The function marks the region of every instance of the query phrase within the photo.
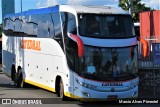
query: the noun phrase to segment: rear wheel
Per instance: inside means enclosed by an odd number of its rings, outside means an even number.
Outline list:
[[[11,78],[14,83],[15,86],[17,86],[17,74],[14,66],[12,66],[11,73]]]
[[[15,71],[13,75],[14,75],[14,77],[13,82],[14,80],[14,85],[17,86],[17,73]]]

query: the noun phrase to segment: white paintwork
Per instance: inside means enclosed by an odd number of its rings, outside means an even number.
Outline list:
[[[11,66],[14,65],[15,65],[17,69],[19,65],[23,70],[23,75],[24,79],[32,81],[48,87],[55,88],[55,80],[57,75],[59,75],[64,78],[68,78],[66,76],[69,72],[68,67],[66,63],[66,59],[64,54],[59,45],[55,40],[48,38],[33,38],[23,37],[25,38],[19,37],[11,37],[5,36],[3,33],[3,66],[5,66],[4,70],[7,74],[11,76]],[[21,49],[20,46],[20,41],[22,40],[31,40],[40,41],[41,43],[41,51],[31,50],[25,49]],[[68,83],[68,81],[64,81],[64,84]],[[58,70],[57,68],[58,66]]]
[[[60,11],[62,11],[74,13],[85,13],[100,14],[128,14],[128,12],[124,11],[124,10],[111,7],[105,6],[91,6],[77,5],[63,5],[61,6],[60,7]]]

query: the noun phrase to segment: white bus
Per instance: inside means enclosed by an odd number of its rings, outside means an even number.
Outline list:
[[[127,98],[138,97],[138,85],[139,79],[138,74],[137,51],[137,37],[135,36],[134,27],[131,16],[126,11],[105,6],[97,7],[99,6],[93,6],[61,5],[52,7],[37,9],[15,14],[8,15],[4,18],[3,35],[3,72],[11,78],[17,87],[24,87],[26,83],[31,84],[56,93],[60,97],[64,99],[67,97],[78,99],[94,99]]]

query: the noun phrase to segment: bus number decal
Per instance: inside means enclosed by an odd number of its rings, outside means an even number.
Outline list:
[[[32,40],[21,40],[20,45],[21,48],[24,49],[32,50],[41,51],[40,41]]]

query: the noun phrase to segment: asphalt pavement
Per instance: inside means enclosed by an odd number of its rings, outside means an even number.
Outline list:
[[[53,101],[47,104],[40,105],[0,105],[0,107],[33,107],[66,107],[143,107],[141,106],[150,107],[150,106],[159,107],[160,105],[158,104],[126,104],[110,103],[98,102],[86,103],[78,101],[72,100],[67,101],[63,101],[59,98],[57,98],[56,94],[39,88],[37,87],[32,87],[32,86],[28,88],[18,88],[13,85],[13,83],[10,78],[9,78],[2,73],[0,73],[0,100],[5,99],[11,98],[16,99],[16,98],[25,99],[42,99],[44,98],[48,100],[52,100]]]

